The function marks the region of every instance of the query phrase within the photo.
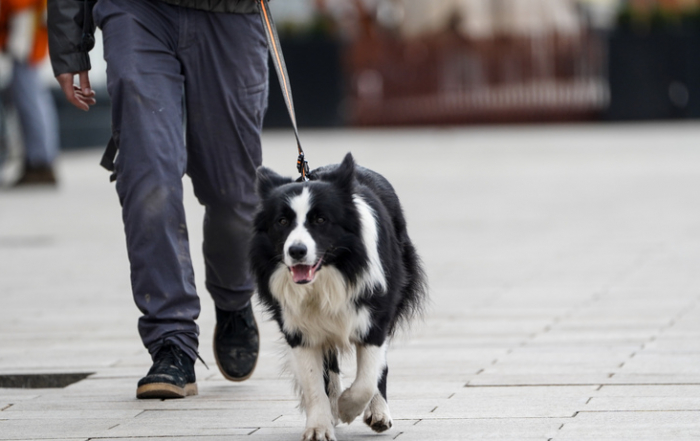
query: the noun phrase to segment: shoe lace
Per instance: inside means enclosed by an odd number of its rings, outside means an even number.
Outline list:
[[[156,357],[156,364],[168,366],[175,366],[183,371],[184,367],[182,361],[187,355],[177,346],[167,342],[159,351]],[[196,353],[197,357],[203,364],[208,371],[209,368],[205,361],[202,359],[199,353]]]
[[[202,358],[198,352],[197,354],[197,358],[200,360],[207,370],[211,370],[210,369],[207,364]]]
[[[183,368],[182,361],[182,357],[185,356],[180,348],[173,344],[166,343],[158,352],[155,360],[158,365],[168,366],[175,366],[181,369]]]
[[[245,308],[238,311],[233,311],[229,313],[221,325],[222,329],[226,335],[230,335],[234,336],[233,340],[238,341],[247,341],[248,337],[247,334],[255,327],[248,312]]]

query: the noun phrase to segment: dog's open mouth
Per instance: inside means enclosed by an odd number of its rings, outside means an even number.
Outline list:
[[[320,269],[323,260],[321,257],[316,264],[312,266],[310,265],[295,265],[290,268],[294,282],[298,284],[305,284],[310,283],[314,280],[316,272]]]

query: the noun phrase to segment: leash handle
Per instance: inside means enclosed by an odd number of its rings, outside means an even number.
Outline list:
[[[279,38],[273,18],[269,8],[268,0],[258,0],[259,9],[268,44],[273,62],[288,111],[293,128],[298,148],[297,169],[301,176],[303,181],[308,181],[309,165],[305,159],[304,152],[301,145],[293,100],[290,81]]]

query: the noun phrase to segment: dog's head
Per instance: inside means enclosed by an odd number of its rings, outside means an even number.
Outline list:
[[[277,268],[281,263],[288,268],[294,283],[307,284],[314,281],[318,272],[328,265],[341,266],[350,264],[344,261],[343,256],[355,252],[364,254],[363,250],[356,251],[360,226],[353,198],[355,182],[355,162],[349,153],[341,164],[322,168],[310,173],[308,182],[296,182],[292,179],[283,177],[263,166],[257,172],[257,191],[262,203],[255,221],[255,234],[251,253],[254,269],[258,273]]]

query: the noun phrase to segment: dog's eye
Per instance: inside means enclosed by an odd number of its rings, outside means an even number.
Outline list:
[[[287,226],[289,224],[289,220],[287,218],[283,217],[282,217],[278,219],[278,224],[282,226]]]
[[[320,216],[316,218],[315,221],[316,224],[323,224],[327,221],[326,220],[324,217],[320,217]]]

